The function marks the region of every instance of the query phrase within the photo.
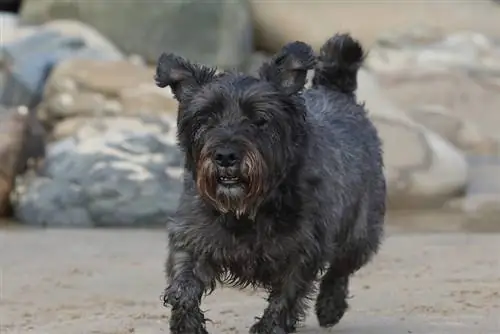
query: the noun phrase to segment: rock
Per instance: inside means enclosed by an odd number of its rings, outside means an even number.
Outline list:
[[[40,101],[45,82],[53,67],[63,60],[73,58],[115,60],[124,58],[120,52],[94,30],[83,25],[72,22],[63,21],[51,23],[35,31],[30,30],[25,34],[20,34],[20,38],[12,38],[0,46],[0,80],[3,84],[0,89],[0,103],[7,106],[26,105],[31,108],[37,105]]]
[[[21,22],[31,24],[38,24],[55,19],[75,19],[86,23],[94,27],[115,43],[120,49],[129,54],[140,54],[150,63],[156,62],[160,54],[165,51],[176,52],[194,61],[225,68],[240,67],[253,50],[253,31],[249,6],[246,0],[196,1],[153,1],[133,0],[125,1],[118,6],[113,2],[80,1],[76,2],[64,2],[56,0],[25,0],[21,12]],[[132,24],[139,21],[142,24]]]
[[[367,67],[376,74],[388,97],[398,106],[407,110],[417,110],[423,105],[438,105],[443,107],[453,115],[446,116],[448,124],[471,124],[461,128],[462,135],[470,137],[464,141],[473,141],[468,143],[461,141],[458,145],[456,137],[452,141],[461,148],[476,152],[478,150],[484,153],[498,150],[491,147],[498,144],[483,143],[491,141],[495,143],[500,142],[500,136],[497,125],[500,121],[500,114],[497,109],[500,104],[500,43],[495,39],[473,32],[466,32],[446,35],[436,42],[414,44],[408,39],[397,47],[379,47],[372,49],[367,60]],[[415,117],[419,117],[421,122],[426,123],[422,118],[429,118],[429,112],[419,114],[411,113]],[[485,140],[478,143],[479,138],[473,139],[475,130]],[[440,112],[440,127],[445,116]],[[432,121],[438,117],[436,112],[432,112]],[[474,120],[473,126],[468,120]]]
[[[467,195],[495,194],[500,197],[500,156],[485,156],[471,155],[468,156],[469,174],[469,180],[467,190]]]
[[[446,204],[444,208],[453,212],[459,213],[465,216],[467,223],[476,225],[477,229],[482,225],[482,230],[487,229],[492,229],[497,232],[500,221],[498,218],[500,214],[500,193],[496,194],[480,194],[470,195],[450,200]]]
[[[9,195],[14,186],[16,176],[26,170],[29,159],[37,159],[43,157],[44,153],[44,148],[43,135],[40,131],[33,114],[25,107],[6,109],[0,106],[0,206],[0,216],[6,216],[10,214],[10,202]]]
[[[401,49],[409,46],[413,47],[417,45],[426,45],[438,42],[443,38],[443,31],[435,27],[425,26],[414,26],[405,31],[387,31],[381,34],[377,39],[376,44],[381,47]]]
[[[473,121],[484,137],[493,138],[497,142],[500,138],[498,127],[500,120],[500,114],[497,109],[500,104],[500,97],[499,90],[485,83],[482,79],[466,73],[457,72],[436,75],[424,75],[420,78],[406,77],[401,72],[401,77],[395,80],[377,74],[382,87],[388,97],[396,106],[409,110],[414,110],[422,105],[438,105],[443,107],[455,116],[461,119]]]
[[[448,200],[463,192],[467,182],[467,164],[463,155],[457,149],[431,130],[415,122],[404,113],[393,105],[383,94],[376,80],[370,72],[361,69],[358,77],[359,85],[357,94],[360,101],[365,101],[370,116],[378,130],[384,146],[384,155],[388,188],[388,206],[392,209],[424,209],[439,208]]]
[[[37,175],[24,178],[19,182],[13,197],[16,216],[23,224],[41,226],[83,227],[96,226],[115,226],[127,227],[164,225],[168,218],[175,210],[182,186],[180,181],[182,161],[180,153],[175,146],[174,119],[118,117],[113,119],[98,119],[88,123],[75,135],[49,145],[45,162]]]
[[[317,50],[334,32],[349,31],[369,49],[376,45],[380,36],[396,32],[404,32],[417,27],[427,27],[433,30],[439,30],[443,34],[461,30],[474,30],[482,33],[500,36],[500,8],[493,3],[482,1],[475,2],[458,0],[444,1],[414,1],[410,3],[403,1],[393,1],[377,2],[355,1],[347,2],[343,0],[316,1],[312,2],[289,0],[267,2],[259,0],[251,1],[256,36],[255,38],[258,49],[262,49],[273,53],[286,43],[294,40],[301,40],[309,43]]]
[[[483,155],[495,155],[499,153],[500,141],[482,132],[480,128],[472,121],[458,116],[442,106],[428,105],[422,105],[409,110],[408,113],[414,120],[435,132],[461,150],[468,154]]]
[[[93,59],[120,60],[125,58],[122,53],[117,47],[94,28],[81,22],[72,20],[57,20],[49,21],[41,27],[45,29],[58,32],[65,36],[82,39],[87,46],[100,51],[103,55],[103,56],[92,58]]]
[[[33,32],[36,28],[20,28],[18,20],[18,16],[12,13],[8,12],[4,12],[0,11],[0,22],[2,23],[1,27],[2,37],[2,43],[9,43],[13,40],[21,38]]]
[[[406,76],[420,76],[424,73],[428,74],[441,73],[456,69],[471,72],[480,73],[492,71],[496,73],[500,71],[500,46],[485,35],[475,32],[458,32],[445,36],[437,36],[433,39],[428,38],[424,41],[406,36],[393,37],[391,42],[385,41],[370,50],[366,63],[367,67],[380,74],[402,74],[406,72]]]
[[[154,69],[139,65],[135,65],[127,61],[101,61],[76,59],[64,62],[55,68],[48,80],[39,112],[40,118],[48,128],[55,128],[57,123],[74,117],[83,118],[90,118],[115,115],[116,116],[158,115],[170,114],[176,115],[177,103],[169,89],[159,89],[154,82]],[[60,139],[61,130],[61,126],[57,131],[56,137]],[[77,121],[68,121],[72,124],[70,128],[77,124]],[[62,128],[68,129],[68,125],[63,125]]]

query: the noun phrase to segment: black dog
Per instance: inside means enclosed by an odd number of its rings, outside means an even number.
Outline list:
[[[217,281],[239,287],[254,286],[262,287],[269,291],[268,305],[259,321],[251,327],[250,333],[281,334],[295,331],[297,322],[303,319],[317,278],[322,274],[315,310],[320,326],[330,327],[339,322],[348,306],[346,300],[350,275],[366,264],[378,250],[383,232],[386,190],[380,140],[362,105],[356,104],[357,73],[364,57],[362,46],[347,34],[336,35],[326,42],[317,58],[308,44],[300,42],[291,43],[261,68],[259,78],[233,73],[216,73],[214,69],[194,64],[172,54],[162,54],[157,67],[156,82],[159,87],[170,86],[179,102],[178,121],[178,141],[185,154],[184,188],[177,215],[168,225],[169,251],[166,269],[168,282],[163,303],[172,307],[170,329],[173,334],[206,333],[204,315],[200,309],[201,295],[214,291]],[[308,69],[316,70],[311,89],[303,91]]]

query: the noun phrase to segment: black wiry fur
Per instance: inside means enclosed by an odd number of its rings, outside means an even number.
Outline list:
[[[257,334],[284,334],[294,332],[298,321],[304,318],[308,302],[312,297],[315,280],[321,278],[315,308],[319,323],[323,327],[333,326],[341,319],[347,308],[346,300],[350,275],[367,263],[378,250],[383,232],[386,190],[380,140],[363,107],[355,102],[356,75],[363,58],[362,47],[348,35],[336,35],[324,45],[317,63],[310,47],[302,42],[290,43],[267,64],[261,68],[260,79],[233,73],[218,75],[211,69],[195,65],[173,55],[162,55],[158,64],[156,80],[160,88],[170,85],[179,101],[178,132],[179,145],[185,153],[184,189],[176,217],[168,224],[169,250],[166,268],[168,285],[165,291],[164,304],[172,307],[170,329],[172,334],[206,333],[204,316],[200,304],[203,294],[211,292],[219,281],[236,287],[257,286],[269,290],[268,304],[262,316],[249,331]],[[307,70],[315,68],[313,88],[302,91]],[[220,176],[238,175],[236,185],[229,186],[220,180]],[[218,152],[224,152],[233,162],[225,165],[217,157]]]
[[[365,56],[362,48],[358,41],[354,40],[347,34],[336,34],[325,43],[320,50],[320,54],[316,72],[313,81],[313,85],[320,86],[324,86],[337,91],[349,94],[354,92],[357,88],[357,73],[363,62]]]

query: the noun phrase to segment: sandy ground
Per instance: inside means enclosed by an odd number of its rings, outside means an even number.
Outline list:
[[[0,230],[0,272],[1,276],[0,333],[73,334],[167,333],[168,311],[161,306],[160,295],[164,286],[163,275],[163,262],[165,255],[165,236],[162,230]],[[358,273],[352,281],[351,310],[337,327],[329,331],[319,329],[314,315],[309,316],[299,333],[376,334],[479,334],[500,332],[500,234],[465,234],[453,233],[413,234],[390,233],[380,254],[373,263]],[[205,300],[204,306],[213,322],[209,327],[210,333],[246,333],[254,318],[260,314],[264,307],[263,294],[258,292],[221,289]]]

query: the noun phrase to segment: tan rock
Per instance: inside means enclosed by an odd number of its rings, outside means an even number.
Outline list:
[[[500,134],[498,130],[498,124],[500,124],[500,113],[498,112],[500,104],[500,90],[484,82],[483,78],[472,76],[468,72],[453,71],[444,73],[436,74],[423,74],[419,77],[407,76],[408,73],[401,72],[398,77],[377,75],[379,81],[387,96],[395,105],[402,109],[410,111],[417,109],[423,105],[438,105],[449,111],[453,116],[448,117],[446,122],[451,121],[450,117],[460,119],[459,123],[468,123],[468,120],[472,120],[471,127],[477,127],[483,138],[493,138],[494,143],[500,139]],[[463,136],[473,136],[473,129],[463,129],[468,133]],[[474,140],[471,138],[464,141]]]
[[[342,31],[349,31],[369,49],[373,46],[381,35],[397,31],[405,32],[416,26],[421,26],[439,29],[444,33],[460,30],[467,30],[471,29],[496,36],[500,36],[500,6],[495,5],[492,1],[462,1],[458,0],[446,1],[397,1],[379,2],[353,1],[349,2],[337,0],[323,1],[297,1],[291,0],[271,1],[251,0],[257,45],[265,50],[275,52],[285,43],[295,40],[300,40],[310,43],[317,49],[324,43],[325,39],[337,32]]]
[[[70,117],[65,119],[55,124],[50,137],[50,140],[55,141],[68,137],[75,135],[81,128],[85,127],[88,123],[96,120],[98,118],[89,117],[77,116],[75,117]]]
[[[162,90],[156,86],[153,79],[154,75],[153,69],[126,61],[102,61],[77,59],[64,62],[56,67],[49,78],[44,94],[44,98],[39,111],[40,117],[48,127],[54,127],[57,122],[73,117],[82,118],[89,118],[111,116],[128,116],[175,114],[177,109],[177,102],[168,88]],[[59,128],[54,137],[59,137],[67,131],[69,124]],[[70,124],[77,124],[78,120]]]
[[[446,203],[445,209],[464,215],[468,224],[475,225],[470,228],[471,230],[478,229],[483,231],[487,230],[497,231],[500,223],[500,193],[494,194],[474,194],[459,198],[453,199]]]
[[[148,122],[147,117],[127,116],[81,117],[71,117],[57,123],[52,132],[51,136],[51,140],[56,141],[68,137],[75,137],[100,136],[100,134],[108,130],[125,131],[133,129],[135,131],[147,131],[167,136],[172,145],[176,144],[175,131],[164,126],[170,125],[172,128],[175,127],[175,118],[171,115],[164,115],[163,117],[153,118],[151,122]],[[162,123],[157,121],[162,119]]]
[[[431,130],[415,122],[390,102],[381,91],[377,81],[371,73],[361,70],[358,77],[359,82],[358,97],[360,101],[365,101],[369,114],[378,130],[384,146],[384,156],[388,186],[388,206],[393,209],[430,208],[441,207],[445,201],[464,191],[467,180],[467,165],[464,157],[457,149]]]
[[[441,106],[426,105],[414,108],[408,111],[409,115],[416,121],[437,133],[458,148],[467,153],[483,155],[495,155],[499,152],[498,147],[500,142],[496,139],[482,132],[480,128],[471,120],[463,118],[451,112],[447,109]]]
[[[475,31],[447,34],[434,41],[428,42],[416,41],[410,37],[396,38],[391,46],[380,45],[370,51],[366,64],[378,77],[390,100],[403,109],[409,111],[414,119],[432,129],[461,149],[470,153],[489,154],[499,154],[498,145],[500,138],[497,125],[500,121],[500,114],[497,109],[500,104],[500,47],[495,40]],[[440,106],[440,111],[433,106]]]

